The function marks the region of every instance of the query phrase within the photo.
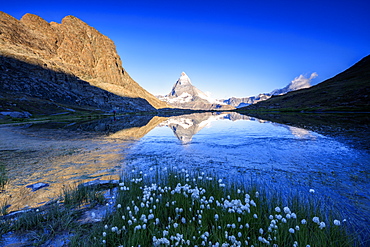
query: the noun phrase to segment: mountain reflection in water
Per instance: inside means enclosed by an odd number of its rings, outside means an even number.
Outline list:
[[[105,180],[118,179],[122,168],[121,165],[126,151],[132,143],[141,138],[166,118],[154,116],[124,116],[120,117],[78,122],[53,122],[34,124],[28,124],[20,126],[0,126],[0,160],[6,167],[9,182],[5,187],[4,191],[0,192],[0,205],[6,204],[10,205],[8,212],[28,207],[37,207],[60,195],[64,186],[73,186],[85,182],[97,179]],[[51,186],[33,192],[25,186],[40,182],[47,183]]]
[[[60,195],[63,186],[99,179],[119,179],[120,172],[132,169],[146,171],[175,166],[181,169],[209,171],[226,180],[243,181],[246,176],[268,183],[275,189],[280,189],[290,195],[292,188],[306,194],[310,188],[315,189],[317,195],[325,195],[333,199],[332,204],[338,206],[348,218],[369,225],[365,219],[370,218],[370,177],[369,128],[354,125],[348,129],[341,126],[334,128],[322,123],[316,132],[313,122],[306,128],[308,121],[292,124],[243,115],[234,112],[220,113],[207,112],[170,117],[146,116],[125,116],[81,122],[58,122],[17,126],[0,126],[0,159],[6,166],[9,183],[0,194],[0,203],[8,202],[10,211],[20,209],[26,206],[36,207]],[[33,192],[25,186],[39,182],[49,183],[49,186]],[[289,116],[285,121],[292,123],[293,119]],[[358,136],[357,130],[362,131]]]

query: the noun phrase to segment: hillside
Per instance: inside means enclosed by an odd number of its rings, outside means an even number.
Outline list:
[[[9,101],[9,97],[18,102],[20,98],[24,100],[36,101],[38,100],[45,101],[72,106],[100,108],[105,110],[115,108],[124,111],[150,110],[168,107],[166,103],[160,101],[144,89],[132,79],[122,66],[122,61],[118,55],[113,41],[76,17],[66,16],[61,23],[47,22],[38,16],[30,14],[25,14],[20,21],[3,12],[0,12],[0,82],[1,96]]]
[[[327,80],[309,88],[291,92],[280,96],[274,96],[268,100],[260,102],[259,103],[238,109],[238,111],[269,111],[273,110],[284,111],[361,111],[370,112],[370,55],[364,58],[351,67],[339,74]]]

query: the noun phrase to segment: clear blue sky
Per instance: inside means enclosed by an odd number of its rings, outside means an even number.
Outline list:
[[[177,0],[167,1],[158,0],[144,1],[140,0],[120,1],[103,0],[97,1],[1,1],[0,10],[20,19],[26,12],[38,15],[47,21],[55,21],[59,23],[65,15],[74,15],[112,39],[115,43],[124,67],[137,82],[152,94],[168,94],[182,71],[186,72],[196,87],[205,92],[211,92],[213,98],[243,97],[250,96],[284,87],[300,74],[308,76],[315,71],[319,75],[311,83],[316,84],[343,71],[365,56],[370,54],[370,1],[366,0],[329,0],[255,1],[241,0],[213,1],[191,0],[183,1]]]

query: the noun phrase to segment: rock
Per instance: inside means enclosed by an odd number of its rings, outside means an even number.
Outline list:
[[[32,114],[28,112],[0,112],[0,115],[9,116],[15,118],[28,118],[32,116]]]
[[[47,183],[40,182],[35,184],[25,186],[28,188],[30,188],[33,190],[31,191],[36,191],[44,187],[48,187],[50,185]]]
[[[48,100],[62,104],[97,107],[101,109],[117,109],[125,111],[149,111],[159,108],[169,107],[166,103],[160,101],[135,82],[123,68],[121,59],[118,55],[113,41],[76,17],[67,15],[60,24],[54,22],[48,23],[39,16],[27,14],[18,20],[5,13],[0,11],[0,82],[0,94],[12,94],[20,97],[25,96]]]

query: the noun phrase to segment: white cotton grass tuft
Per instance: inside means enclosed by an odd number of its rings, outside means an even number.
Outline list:
[[[322,234],[342,227],[331,227],[321,220],[326,218],[318,213],[309,223],[306,219],[298,218],[304,215],[314,215],[299,208],[295,208],[290,205],[272,205],[266,204],[266,195],[263,189],[258,192],[244,187],[235,187],[225,179],[219,179],[206,173],[192,174],[187,170],[181,169],[174,175],[165,175],[175,171],[161,169],[160,178],[151,180],[151,173],[156,173],[155,168],[147,173],[147,177],[143,172],[137,177],[124,178],[125,183],[120,184],[121,187],[130,187],[130,191],[117,189],[120,196],[117,196],[116,209],[119,216],[114,218],[114,222],[105,226],[105,234],[106,246],[111,246],[117,243],[123,246],[227,246],[240,246],[246,244],[280,246],[301,246],[302,242],[293,240],[306,232],[307,227],[312,227],[312,222],[318,224],[312,230]],[[254,226],[258,226],[258,231],[255,235],[250,233]],[[339,226],[342,222],[335,219],[332,224]],[[310,242],[311,246],[320,246],[320,243]],[[223,193],[214,193],[219,189]],[[142,242],[149,238],[151,242]],[[96,240],[103,241],[101,236]],[[188,236],[186,232],[193,232]],[[315,196],[310,198],[315,201]],[[283,240],[289,242],[278,242]],[[209,225],[209,230],[205,231]]]

